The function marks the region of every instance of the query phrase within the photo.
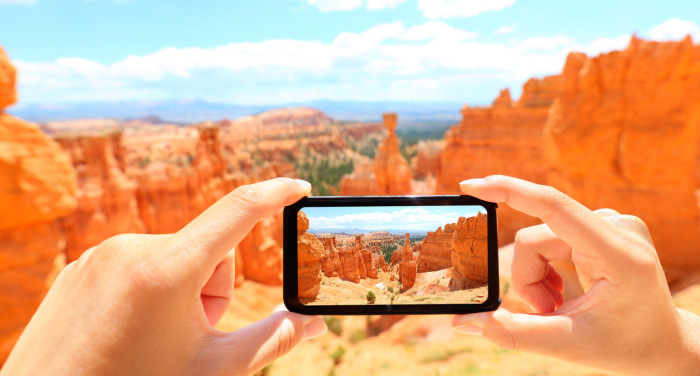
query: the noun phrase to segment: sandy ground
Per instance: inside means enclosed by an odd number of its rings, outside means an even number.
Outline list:
[[[449,269],[425,273],[418,273],[413,287],[403,293],[399,292],[399,285],[397,281],[391,281],[389,272],[379,272],[377,279],[366,278],[357,283],[342,280],[337,277],[329,277],[323,276],[320,291],[316,300],[306,304],[311,305],[361,305],[368,304],[367,293],[372,290],[377,298],[374,304],[380,305],[397,304],[420,304],[481,303],[486,300],[488,290],[486,286],[467,290],[449,291],[448,286],[451,274]]]
[[[604,372],[544,356],[523,352],[502,349],[481,338],[464,335],[452,331],[450,327],[451,315],[429,315],[425,316],[408,316],[386,331],[376,336],[367,337],[367,318],[363,316],[337,316],[341,330],[338,335],[331,332],[312,340],[302,342],[288,354],[275,361],[260,374],[277,376],[282,375],[368,375],[512,375],[535,376],[558,375],[610,375]],[[282,301],[282,289],[247,281],[235,291],[233,300],[225,316],[217,326],[218,330],[233,331],[269,315]],[[673,295],[677,306],[700,314],[700,285],[694,285]],[[336,356],[343,351],[343,356]]]

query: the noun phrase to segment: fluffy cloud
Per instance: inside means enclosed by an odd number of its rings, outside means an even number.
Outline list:
[[[495,30],[494,33],[496,35],[503,35],[511,33],[515,31],[515,28],[511,26],[504,26]]]
[[[516,0],[418,0],[418,7],[422,12],[424,17],[431,19],[443,19],[463,17],[473,17],[487,11],[498,11],[513,5]]]
[[[672,18],[654,27],[649,30],[649,35],[651,39],[660,41],[675,40],[681,39],[688,35],[689,35],[697,41],[700,37],[700,27],[691,21],[687,21],[676,18]]]
[[[363,208],[348,208],[347,214],[332,216],[324,215],[324,208],[305,208],[304,210],[309,217],[310,228],[315,231],[321,231],[325,229],[336,229],[340,228],[353,229],[363,229],[369,231],[380,231],[388,229],[400,229],[418,231],[433,231],[448,223],[455,223],[460,216],[472,216],[479,212],[486,212],[472,207],[447,208],[441,207],[406,207],[393,210],[387,210]]]
[[[3,5],[18,5],[23,4],[21,5],[33,4],[37,1],[35,0],[0,0],[0,6]]]
[[[84,100],[141,100],[197,97],[213,101],[269,104],[320,99],[353,100],[462,101],[474,104],[487,104],[502,87],[509,86],[516,97],[526,78],[559,73],[568,53],[576,50],[593,55],[626,48],[629,42],[629,35],[597,39],[583,43],[564,35],[542,36],[504,42],[483,42],[475,32],[451,26],[443,21],[431,21],[409,26],[400,21],[377,25],[358,33],[342,32],[331,41],[275,39],[252,43],[235,43],[209,48],[165,48],[149,54],[128,56],[111,64],[103,64],[77,57],[63,58],[50,62],[14,61],[19,69],[21,102],[54,102]],[[693,31],[694,24],[672,19],[650,29],[648,35],[655,39],[675,37],[679,39],[688,31]]]
[[[366,3],[366,9],[371,10],[391,9],[402,3],[406,2],[408,0],[307,0],[307,4],[317,7],[321,12],[348,11],[362,7]]]

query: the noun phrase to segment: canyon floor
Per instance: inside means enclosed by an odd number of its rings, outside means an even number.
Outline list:
[[[448,286],[451,274],[450,268],[438,271],[422,273],[417,273],[416,281],[413,287],[403,293],[399,293],[400,287],[396,280],[392,281],[390,273],[382,271],[378,273],[378,278],[374,279],[370,278],[363,279],[358,283],[343,280],[337,277],[329,277],[323,276],[320,291],[316,300],[304,304],[313,305],[367,305],[367,293],[372,290],[377,298],[374,304],[380,305],[397,304],[446,304],[481,303],[486,300],[488,290],[486,286],[466,290],[450,291]]]
[[[258,374],[275,376],[296,375],[397,375],[519,375],[527,376],[564,375],[609,375],[604,372],[541,355],[502,349],[479,337],[474,337],[453,332],[450,326],[451,315],[431,315],[427,316],[408,316],[377,336],[368,335],[367,324],[369,320],[377,320],[380,316],[340,316],[336,318],[336,333],[330,331],[323,336],[301,343],[290,352],[264,369]],[[282,306],[282,288],[263,285],[246,280],[234,293],[232,302],[227,312],[216,328],[223,331],[233,331],[265,317]],[[700,285],[695,285],[673,295],[677,306],[700,314]]]

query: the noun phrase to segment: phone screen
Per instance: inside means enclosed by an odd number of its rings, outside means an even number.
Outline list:
[[[489,256],[487,209],[480,205],[433,205],[411,206],[367,206],[303,207],[297,214],[297,240],[298,294],[299,302],[305,306],[380,305],[483,304],[488,298]]]

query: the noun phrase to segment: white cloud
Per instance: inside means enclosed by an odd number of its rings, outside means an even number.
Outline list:
[[[691,21],[687,21],[676,18],[672,18],[648,30],[648,34],[651,39],[659,41],[680,40],[689,35],[696,40],[700,39],[700,29],[697,24]]]
[[[367,4],[366,8],[369,10],[375,10],[392,9],[408,0],[367,0]]]
[[[456,223],[460,216],[470,216],[475,215],[477,210],[473,208],[461,208],[461,211],[436,207],[429,210],[423,207],[407,207],[391,211],[382,211],[344,214],[335,216],[316,215],[323,212],[323,208],[317,208],[312,212],[309,208],[305,209],[309,218],[310,229],[317,231],[340,228],[355,229],[364,229],[368,231],[380,231],[390,229],[401,229],[419,231],[433,231],[449,223]]]
[[[0,0],[0,6],[3,5],[28,5],[33,4],[37,1],[35,0]]]
[[[418,7],[422,12],[423,16],[429,19],[442,19],[462,17],[473,17],[487,11],[498,11],[513,5],[516,0],[418,0]]]
[[[371,10],[379,10],[395,8],[398,5],[407,1],[408,0],[307,0],[307,4],[318,8],[322,12],[347,11],[353,10],[362,7],[366,2],[366,9]]]
[[[515,31],[515,28],[511,26],[504,26],[495,30],[494,33],[496,35],[503,35],[511,33]]]
[[[542,36],[504,43],[480,42],[474,32],[451,26],[441,21],[431,21],[408,27],[400,21],[377,25],[359,33],[340,32],[331,42],[281,39],[230,44],[208,48],[165,48],[146,55],[131,55],[108,65],[77,57],[68,57],[49,62],[15,61],[19,71],[19,84],[23,102],[60,102],[82,100],[142,100],[198,97],[214,101],[229,101],[245,103],[275,103],[321,99],[352,100],[469,100],[495,96],[504,85],[515,89],[529,77],[560,73],[568,52],[579,51],[592,55],[627,47],[630,37],[602,38],[586,44],[579,43],[564,35]]]

